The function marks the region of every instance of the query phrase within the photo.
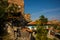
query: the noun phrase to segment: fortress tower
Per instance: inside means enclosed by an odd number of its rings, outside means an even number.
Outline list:
[[[20,19],[21,19],[23,15],[24,18],[24,0],[8,0],[9,5],[8,8],[11,7],[11,4],[17,5],[17,9],[18,7],[17,11],[20,13],[16,13],[16,10],[15,12],[14,10],[15,13],[8,13],[8,18],[9,20],[13,18]],[[12,6],[14,8],[10,9],[13,10],[15,8]]]
[[[19,10],[22,14],[24,11],[24,0],[8,0],[9,5],[10,4],[14,3],[12,4],[17,4],[20,9]]]

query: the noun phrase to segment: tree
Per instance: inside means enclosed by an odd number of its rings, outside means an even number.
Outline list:
[[[36,25],[40,25],[41,23],[41,21],[39,20],[34,21],[36,22]]]
[[[47,24],[48,20],[47,17],[46,19],[44,15],[41,15],[39,19],[39,20],[41,23],[41,25],[43,25]]]
[[[48,20],[44,15],[41,15],[37,21],[36,20],[37,24],[40,24],[38,25],[37,25],[37,29],[36,40],[47,40],[47,32],[49,32],[45,29],[44,28],[45,24],[47,24]]]
[[[0,0],[0,18],[4,18],[5,14],[5,11],[8,5],[8,0]]]
[[[5,28],[6,19],[6,16],[5,11],[8,5],[8,0],[0,0],[0,37],[2,37],[6,35],[7,35],[7,30],[3,29]]]
[[[36,40],[47,40],[47,33],[48,31],[46,29],[45,30],[43,26],[37,26],[37,31],[36,36]]]

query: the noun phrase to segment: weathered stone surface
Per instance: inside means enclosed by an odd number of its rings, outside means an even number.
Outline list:
[[[9,5],[10,4],[14,3],[12,4],[17,4],[20,9],[19,11],[22,13],[24,12],[24,0],[8,0]]]

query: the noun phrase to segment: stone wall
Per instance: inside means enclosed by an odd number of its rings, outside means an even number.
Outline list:
[[[8,0],[9,5],[10,4],[14,3],[12,4],[17,4],[20,9],[19,11],[22,13],[24,12],[24,0]]]

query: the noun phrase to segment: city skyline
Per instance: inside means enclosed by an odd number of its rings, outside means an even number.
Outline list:
[[[25,7],[25,13],[30,13],[31,15],[31,19],[34,20],[38,19],[39,17],[39,16],[43,15],[49,19],[50,20],[51,20],[55,19],[60,20],[60,0],[24,0],[25,5],[24,9]]]

